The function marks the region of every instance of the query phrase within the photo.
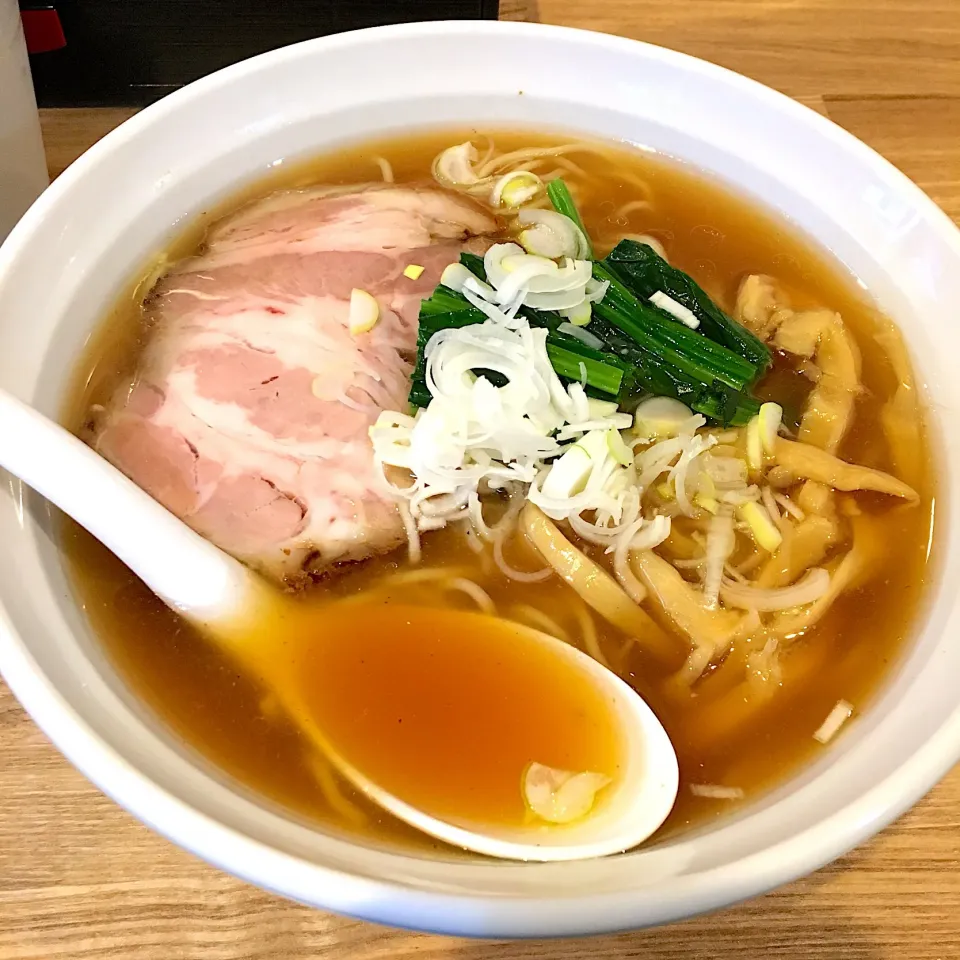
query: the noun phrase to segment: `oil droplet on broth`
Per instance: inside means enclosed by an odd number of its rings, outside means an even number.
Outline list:
[[[529,818],[522,794],[522,776],[532,761],[571,771],[591,771],[617,779],[620,746],[612,704],[572,666],[508,621],[455,610],[359,602],[325,607],[312,629],[305,629],[294,659],[301,700],[334,749],[364,775],[395,796],[432,815],[462,822],[510,826],[523,824]]]

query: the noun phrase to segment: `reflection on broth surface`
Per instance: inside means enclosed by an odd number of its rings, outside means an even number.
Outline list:
[[[351,555],[304,555],[303,568],[317,584],[288,603],[303,605],[350,599],[362,605],[361,629],[336,621],[357,643],[334,645],[311,658],[320,724],[357,738],[356,749],[376,763],[375,722],[350,724],[351,704],[376,701],[387,715],[419,681],[419,697],[438,691],[428,715],[441,728],[442,704],[471,704],[478,714],[506,680],[533,682],[504,650],[504,675],[483,672],[469,654],[477,638],[468,636],[428,680],[404,674],[399,612],[412,606],[448,610],[482,610],[535,627],[581,647],[623,677],[646,699],[663,723],[679,756],[682,790],[661,836],[719,817],[742,795],[749,799],[825,748],[814,736],[840,700],[862,712],[910,633],[927,577],[934,481],[909,367],[895,332],[798,233],[681,166],[615,147],[521,156],[511,167],[566,181],[599,259],[625,237],[641,238],[694,278],[722,309],[741,320],[773,349],[773,361],[754,393],[783,407],[782,430],[754,463],[748,426],[699,427],[700,463],[743,462],[743,478],[735,488],[710,475],[710,484],[676,489],[676,457],[644,487],[637,518],[670,517],[669,536],[617,569],[612,540],[590,535],[595,514],[572,526],[555,514],[557,532],[621,582],[654,620],[633,631],[555,574],[511,580],[503,568],[537,575],[549,557],[532,531],[532,505],[519,514],[519,494],[481,488],[484,525],[515,524],[502,542],[486,542],[462,512],[442,530],[421,524],[422,557],[413,564],[400,532],[380,544],[387,553],[353,563]],[[433,844],[369,804],[309,751],[301,734],[258,684],[153,597],[110,553],[68,521],[63,536],[75,586],[93,626],[128,682],[184,740],[259,793],[334,828],[415,844]],[[93,439],[119,387],[129,383],[151,335],[163,326],[156,295],[142,310],[144,296],[168,265],[197,252],[227,256],[204,238],[211,222],[245,202],[294,185],[367,183],[388,175],[398,184],[428,182],[435,157],[454,143],[485,138],[475,131],[443,131],[338,151],[259,183],[170,245],[162,265],[121,299],[86,358],[65,415],[69,425]],[[603,771],[612,764],[608,738],[587,736],[573,694],[567,707],[533,701],[528,723],[554,742],[553,766]],[[495,781],[511,719],[491,707],[472,739],[463,723],[450,722],[446,750],[470,750],[485,785]],[[494,130],[497,153],[569,143],[554,136]],[[250,538],[227,543],[208,512],[189,521],[235,553],[257,564]],[[376,681],[357,665],[385,650],[378,639],[397,635],[390,660],[379,661]],[[439,275],[425,253],[415,262],[428,268],[415,297],[429,296]],[[732,538],[721,559],[711,603],[711,561],[719,536]],[[841,475],[833,457],[882,472]],[[641,458],[657,443],[623,432]],[[192,279],[181,271],[163,296],[174,297]],[[121,445],[100,448],[124,468]],[[283,560],[259,566],[291,578]],[[491,786],[490,809],[511,805]],[[801,591],[792,605],[781,598],[793,584]],[[757,528],[747,503],[773,531]]]

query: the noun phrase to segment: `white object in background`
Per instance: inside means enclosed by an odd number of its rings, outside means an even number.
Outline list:
[[[0,242],[6,236],[20,217],[48,184],[48,177],[35,98],[17,0],[0,0]]]

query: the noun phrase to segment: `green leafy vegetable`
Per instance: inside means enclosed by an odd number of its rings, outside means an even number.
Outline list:
[[[555,313],[523,309],[522,313],[530,320],[532,326],[548,328],[547,352],[556,373],[568,381],[584,381],[591,392],[613,397],[619,397],[629,369],[627,364],[612,355],[591,349],[576,339],[555,331],[563,320]],[[421,303],[417,344],[417,359],[412,378],[409,402],[414,408],[429,405],[431,395],[425,381],[426,366],[425,347],[432,337],[441,329],[456,328],[483,322],[486,318],[482,311],[472,306],[463,295],[440,284],[431,296]],[[485,279],[482,258],[464,252],[460,261],[481,279]],[[487,371],[476,371],[502,386],[502,375]]]
[[[596,350],[558,329],[564,319],[555,312],[521,308],[520,313],[532,326],[548,329],[547,352],[556,373],[567,381],[580,381],[585,377],[589,394],[616,397],[621,404],[629,404],[631,398],[649,394],[673,397],[721,424],[745,425],[758,412],[760,403],[748,392],[769,364],[769,350],[751,334],[720,311],[690,277],[671,267],[645,245],[623,240],[609,257],[593,264],[594,278],[610,284],[604,299],[594,305],[589,331],[603,346]],[[425,346],[438,330],[483,322],[486,314],[470,304],[463,295],[441,285],[421,305],[417,358],[410,395],[412,406],[425,406],[432,399],[425,383]],[[693,311],[702,324],[694,331],[648,301],[643,291],[652,283]],[[563,181],[552,181],[550,198],[557,210],[579,223],[579,216]],[[486,281],[483,257],[463,252],[460,260],[477,278]],[[476,371],[500,386],[503,377],[489,371]]]
[[[479,279],[485,282],[487,281],[487,276],[483,257],[478,255],[466,252],[460,253],[460,263],[473,273]]]
[[[620,400],[628,403],[630,398],[645,394],[674,397],[687,405],[692,409],[724,424],[744,425],[759,411],[760,402],[742,392],[735,391],[719,381],[701,379],[679,370],[667,362],[657,353],[644,348],[600,315],[596,315],[589,326],[591,332],[603,341],[610,353],[625,363],[628,369]]]
[[[631,240],[622,240],[606,258],[605,263],[616,272],[628,289],[640,300],[646,302],[651,295],[660,290],[691,311],[700,322],[699,332],[711,340],[726,347],[755,366],[758,377],[771,363],[771,353],[767,346],[751,332],[724,313],[689,275],[669,264],[648,245]]]
[[[639,300],[622,282],[606,261],[594,263],[593,271],[595,279],[609,282],[610,286],[602,301],[593,307],[594,314],[602,316],[642,347],[660,357],[666,363],[704,383],[719,380],[735,390],[743,390],[755,380],[758,369],[747,360],[680,323],[651,304]]]

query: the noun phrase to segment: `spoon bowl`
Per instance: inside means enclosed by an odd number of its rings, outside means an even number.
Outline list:
[[[622,852],[640,844],[654,833],[669,815],[677,797],[679,774],[677,757],[664,727],[646,702],[613,672],[573,646],[527,626],[480,614],[463,614],[489,621],[486,630],[510,629],[516,643],[539,645],[574,668],[580,681],[591,685],[608,701],[619,736],[619,770],[612,783],[598,794],[595,804],[584,816],[564,824],[551,824],[532,816],[523,824],[513,825],[470,822],[467,818],[431,815],[384,789],[333,749],[328,754],[343,774],[379,806],[423,832],[452,845],[497,858],[541,862],[588,859]],[[550,689],[536,691],[542,697],[550,696]]]

